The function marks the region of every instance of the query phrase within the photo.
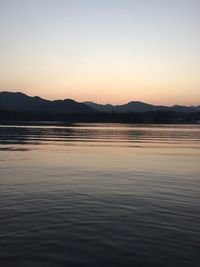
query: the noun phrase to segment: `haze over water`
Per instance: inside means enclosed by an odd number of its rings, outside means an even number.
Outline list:
[[[199,196],[200,180],[199,176],[200,172],[200,125],[165,125],[91,124],[78,124],[70,125],[58,124],[46,125],[1,125],[0,130],[0,219],[1,223],[0,234],[0,266],[7,266],[153,266],[199,266],[200,262],[199,250],[200,230],[200,200]]]

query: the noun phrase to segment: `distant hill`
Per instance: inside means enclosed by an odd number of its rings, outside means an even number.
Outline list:
[[[138,113],[152,111],[163,111],[184,112],[188,113],[192,112],[196,112],[200,111],[200,106],[189,106],[191,107],[176,105],[170,107],[168,106],[154,105],[137,101],[132,101],[126,104],[120,105],[115,105],[107,104],[105,105],[92,102],[85,102],[83,103],[77,102],[71,99],[57,100],[52,101],[41,98],[37,96],[32,97],[20,92],[7,92],[3,91],[5,92],[0,92],[0,110],[4,110],[22,112],[50,113],[54,114],[61,113],[89,113],[94,112],[121,113]]]
[[[106,105],[99,104],[92,102],[83,102],[87,105],[98,111],[103,112],[114,112],[121,113],[138,112],[157,111],[165,111],[184,112],[195,112],[200,111],[200,106],[189,106],[191,107],[176,105],[169,107],[170,106],[154,105],[145,103],[138,101],[133,101],[126,104],[120,105],[116,105],[116,106],[108,104]]]
[[[116,112],[144,112],[149,111],[162,110],[166,110],[166,107],[162,106],[156,106],[149,104],[138,101],[133,101],[126,104],[122,105],[120,105],[116,106]]]
[[[200,111],[200,106],[190,106],[190,107],[178,105],[173,105],[175,106],[171,106],[170,109],[171,111],[180,112],[193,112]]]
[[[36,113],[43,112],[57,113],[84,112],[94,112],[95,110],[91,107],[83,103],[79,103],[71,99],[59,100],[50,101],[50,100],[43,99],[37,96],[35,97],[31,97],[27,95],[20,92],[0,92],[0,109],[4,110],[8,110],[24,112],[38,112]]]
[[[83,103],[89,106],[98,111],[103,112],[111,112],[115,111],[115,106],[110,104],[104,104],[106,105],[100,104],[99,104],[92,102],[85,102]]]
[[[191,106],[191,107],[176,105],[170,107],[166,106],[157,106],[137,101],[133,101],[123,105],[113,105],[109,104],[103,105],[91,102],[80,103],[71,99],[57,100],[52,101],[41,98],[37,96],[33,97],[27,95],[19,92],[0,92],[0,122],[5,123],[15,121],[23,122],[24,121],[28,122],[33,121],[62,121],[70,123],[90,122],[101,123],[153,123],[157,124],[164,123],[177,123],[181,124],[186,123],[200,123],[200,106]]]

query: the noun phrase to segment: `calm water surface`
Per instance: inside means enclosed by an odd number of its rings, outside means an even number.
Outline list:
[[[0,126],[0,266],[18,267],[47,266],[163,266],[200,266],[200,126],[195,125],[147,126],[112,124],[98,124],[54,125],[49,126],[45,125],[4,125]]]

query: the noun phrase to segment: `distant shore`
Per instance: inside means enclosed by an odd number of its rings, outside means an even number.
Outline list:
[[[145,124],[200,124],[200,112],[190,112],[188,113],[184,112],[162,111],[149,111],[145,112],[125,113],[114,113],[116,112],[109,113],[105,112],[87,113],[86,112],[82,113],[48,113],[26,112],[21,112],[4,110],[0,110],[0,123],[10,123],[18,121],[27,122],[53,122],[78,123],[122,123]]]

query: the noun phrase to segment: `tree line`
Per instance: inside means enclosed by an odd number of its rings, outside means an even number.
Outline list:
[[[0,110],[0,121],[51,121],[77,122],[110,123],[152,123],[159,124],[164,123],[168,124],[175,123],[200,123],[200,112],[192,112],[188,113],[184,112],[162,111],[152,111],[128,113],[121,113],[111,112],[113,113],[104,112],[84,113],[86,112],[76,113],[51,113],[23,112]]]

